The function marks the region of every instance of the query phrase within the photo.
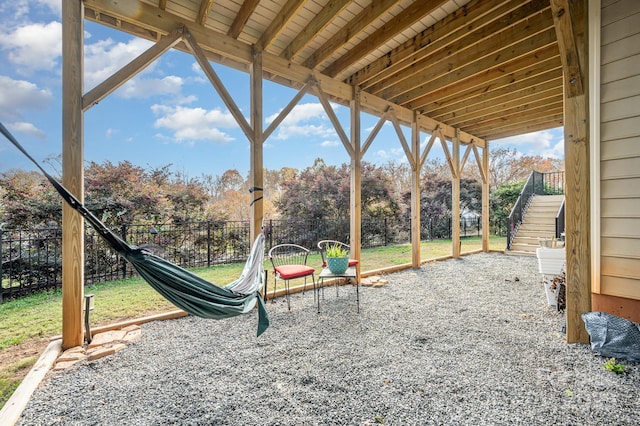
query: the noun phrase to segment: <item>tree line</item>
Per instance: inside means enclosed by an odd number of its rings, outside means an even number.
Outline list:
[[[232,168],[221,175],[203,175],[195,178],[173,171],[171,164],[156,168],[144,168],[125,161],[115,164],[105,161],[101,163],[89,162],[85,169],[85,206],[110,227],[115,228],[124,224],[181,223],[206,220],[249,220],[251,199],[248,179]],[[264,171],[264,217],[300,221],[349,217],[350,178],[348,165],[328,165],[319,157],[312,165],[302,170],[291,168]],[[61,199],[45,178],[38,172],[13,169],[0,174],[0,222],[8,229],[59,227],[61,223]],[[406,163],[391,162],[381,165],[362,162],[362,220],[389,217],[409,223],[411,169]],[[507,214],[522,183],[533,169],[544,172],[564,169],[562,161],[556,159],[521,155],[513,149],[499,148],[491,151],[490,168],[491,216],[498,218]],[[421,214],[423,218],[434,216],[451,216],[451,176],[447,164],[439,160],[428,160],[421,175]],[[466,215],[480,214],[481,208],[481,180],[476,166],[470,163],[463,172],[461,180],[461,212]]]

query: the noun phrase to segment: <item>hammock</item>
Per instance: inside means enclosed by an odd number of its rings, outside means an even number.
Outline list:
[[[249,312],[258,304],[258,337],[269,327],[268,315],[260,293],[263,286],[263,263],[265,239],[262,232],[256,239],[240,277],[235,281],[223,287],[208,282],[200,277],[141,248],[129,245],[108,228],[62,185],[45,171],[26,151],[1,122],[0,132],[22,152],[40,170],[61,196],[70,206],[81,214],[114,250],[124,257],[153,288],[164,297],[178,307],[191,314],[202,318],[217,319],[232,317]]]

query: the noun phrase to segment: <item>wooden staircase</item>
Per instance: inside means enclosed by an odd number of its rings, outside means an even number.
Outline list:
[[[534,195],[531,200],[529,207],[524,215],[522,223],[519,227],[513,240],[510,249],[505,253],[517,255],[536,255],[536,249],[540,246],[539,239],[550,239],[555,236],[555,218],[564,199],[564,195]]]

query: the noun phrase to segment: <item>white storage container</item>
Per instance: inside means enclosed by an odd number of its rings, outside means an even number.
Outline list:
[[[558,275],[562,273],[565,263],[565,248],[547,248],[541,247],[536,249],[539,267],[539,272],[543,274]]]

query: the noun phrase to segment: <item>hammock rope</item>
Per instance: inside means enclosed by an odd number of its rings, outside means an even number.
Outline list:
[[[45,171],[37,161],[28,153],[11,133],[0,122],[0,132],[38,168],[60,195],[72,208],[80,213],[113,249],[130,263],[145,281],[164,297],[179,308],[195,316],[210,319],[222,319],[248,313],[258,304],[258,337],[269,327],[269,319],[261,293],[263,286],[263,267],[265,239],[263,233],[259,234],[254,243],[250,254],[239,278],[226,286],[222,287],[209,282],[179,266],[136,246],[131,246],[114,233],[81,203],[71,192]]]

